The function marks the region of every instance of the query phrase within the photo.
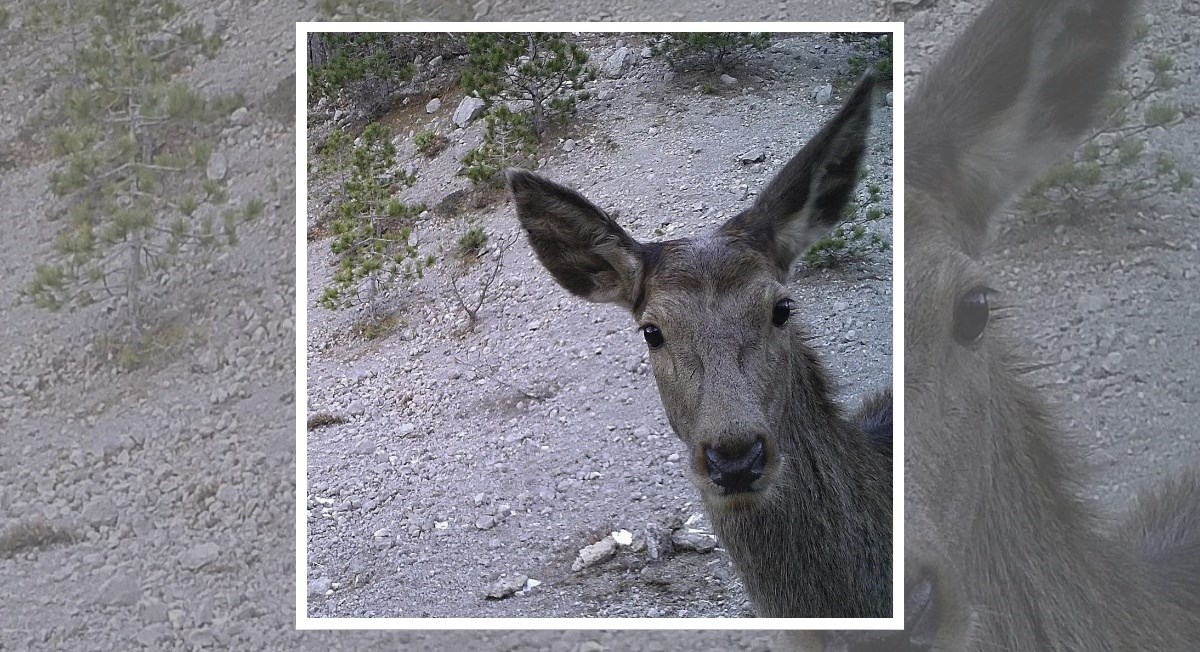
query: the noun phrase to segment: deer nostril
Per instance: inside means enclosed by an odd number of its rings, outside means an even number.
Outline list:
[[[896,631],[880,630],[843,632],[840,636],[841,646],[830,648],[858,652],[929,652],[934,649],[939,622],[935,575],[926,568],[917,573],[917,577],[907,586],[904,605],[904,617],[905,629]]]
[[[919,646],[932,646],[937,638],[939,622],[935,576],[924,568],[906,590],[905,605],[905,627],[911,644]]]
[[[765,448],[762,440],[758,439],[750,446],[739,451],[720,451],[715,448],[706,446],[703,453],[708,466],[708,474],[713,483],[725,489],[727,493],[736,493],[749,492],[754,482],[763,476],[765,465]]]

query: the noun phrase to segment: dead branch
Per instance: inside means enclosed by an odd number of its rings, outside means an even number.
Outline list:
[[[468,304],[458,286],[458,279],[466,273],[452,273],[450,278],[454,297],[460,306],[468,316],[469,322],[463,334],[473,332],[478,319],[478,313],[486,300],[490,289],[503,266],[504,256],[507,250],[515,241],[517,237],[510,237],[497,247],[495,263],[490,273],[482,283],[472,309]]]

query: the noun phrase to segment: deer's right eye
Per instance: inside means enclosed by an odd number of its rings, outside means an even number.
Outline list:
[[[957,300],[954,311],[953,335],[956,341],[962,344],[972,344],[982,339],[990,317],[988,294],[994,291],[985,287],[975,287],[961,295]]]
[[[664,338],[659,328],[651,324],[642,327],[641,330],[648,345],[652,349],[656,349],[662,346],[664,342]]]

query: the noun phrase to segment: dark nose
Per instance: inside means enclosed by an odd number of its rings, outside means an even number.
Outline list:
[[[762,477],[765,465],[765,458],[763,441],[759,439],[749,446],[733,450],[721,450],[706,446],[704,452],[711,481],[721,487],[729,494],[749,492],[753,483]]]

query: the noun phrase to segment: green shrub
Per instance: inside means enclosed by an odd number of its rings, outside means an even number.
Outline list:
[[[411,59],[405,60],[401,58],[403,53],[397,51],[395,41],[404,35],[385,33],[321,33],[310,35],[310,39],[315,39],[327,54],[321,62],[310,66],[308,72],[310,93],[315,97],[335,98],[347,88],[364,89],[371,95],[387,94],[400,83],[411,80],[416,71]]]
[[[1147,146],[1149,131],[1175,128],[1183,121],[1183,112],[1166,94],[1175,87],[1175,63],[1171,56],[1159,53],[1130,63],[1131,73],[1140,70],[1151,74],[1133,75],[1107,98],[1102,109],[1103,120],[1098,130],[1068,159],[1056,165],[1032,184],[1019,202],[1019,206],[1028,216],[1041,217],[1064,214],[1078,217],[1098,211],[1112,211],[1118,203],[1145,201],[1162,191],[1179,192],[1194,186],[1193,172],[1165,153],[1150,156]]]
[[[460,256],[464,259],[473,259],[479,256],[487,242],[488,237],[485,231],[479,225],[472,225],[462,234],[458,240],[458,249]]]
[[[892,244],[883,236],[869,229],[869,225],[883,219],[888,214],[883,207],[873,205],[881,198],[882,188],[876,184],[868,186],[868,197],[865,212],[856,201],[849,202],[844,212],[845,221],[811,247],[804,255],[804,260],[810,267],[819,268],[834,267],[854,258],[862,258],[874,251],[887,252]]]
[[[47,136],[56,167],[49,176],[49,188],[65,207],[46,216],[60,224],[47,262],[37,265],[21,296],[38,307],[50,310],[101,303],[117,303],[133,337],[132,349],[140,350],[145,323],[143,309],[153,288],[177,265],[208,257],[215,249],[235,243],[238,223],[261,212],[259,203],[221,213],[218,207],[229,200],[223,180],[230,162],[214,158],[213,149],[232,109],[242,105],[241,96],[205,97],[198,89],[175,77],[183,60],[216,54],[221,39],[204,36],[198,24],[185,22],[181,7],[171,2],[147,3],[136,0],[109,0],[89,8],[86,20],[89,31],[73,41],[67,56],[64,94],[53,110],[56,125]],[[62,12],[56,17],[73,28],[78,15]],[[174,32],[163,32],[163,23],[176,25]]]
[[[588,53],[561,33],[473,33],[467,37],[467,60],[462,75],[462,83],[467,92],[484,100],[490,107],[503,101],[527,101],[531,103],[530,126],[539,143],[550,120],[563,119],[574,113],[577,100],[588,98],[584,86],[595,78],[595,71],[587,65]]]
[[[717,73],[723,73],[752,53],[766,49],[771,44],[771,36],[767,33],[739,33],[700,32],[698,33],[664,33],[651,46],[651,55],[664,57],[673,69],[678,70],[698,68],[707,69]]]
[[[416,133],[413,138],[413,142],[417,152],[427,157],[431,157],[435,156],[445,148],[448,143],[447,138],[431,130],[423,130]]]
[[[879,81],[885,88],[890,86],[893,75],[893,39],[891,33],[835,33],[830,36],[835,36],[855,45],[856,51],[849,59],[849,76],[852,81],[856,81],[869,69],[873,69]]]

